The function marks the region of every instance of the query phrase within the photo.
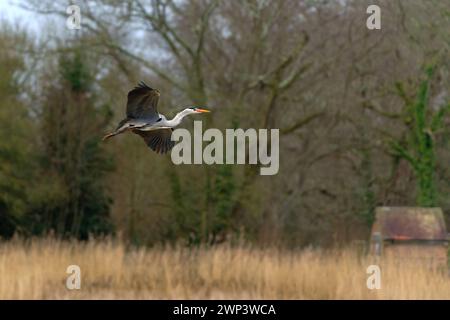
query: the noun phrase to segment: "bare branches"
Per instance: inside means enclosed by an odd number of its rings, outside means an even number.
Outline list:
[[[442,128],[445,117],[450,113],[450,103],[446,103],[448,104],[443,106],[439,109],[439,111],[435,113],[431,121],[431,130],[433,133],[436,132]]]
[[[398,141],[393,140],[389,141],[389,145],[390,145],[394,154],[395,155],[405,159],[416,169],[418,169],[418,164],[414,156],[404,147],[403,147]]]
[[[196,61],[197,59],[200,63],[199,59],[202,53],[204,42],[205,34],[208,28],[208,24],[211,16],[215,8],[218,6],[219,0],[213,0],[207,7],[204,11],[201,16],[200,23],[197,48],[196,47],[195,53]]]
[[[311,114],[301,119],[296,121],[293,125],[289,126],[290,127],[283,128],[279,131],[283,134],[289,134],[303,127],[311,122],[316,119],[325,114],[325,112],[324,111],[320,111]]]
[[[403,115],[400,113],[384,111],[376,102],[376,101],[367,100],[362,103],[363,108],[365,108],[374,112],[384,117],[392,119],[397,119],[401,117]]]

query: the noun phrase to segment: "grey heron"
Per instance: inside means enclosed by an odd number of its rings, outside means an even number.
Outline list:
[[[147,86],[142,80],[138,85],[128,93],[127,101],[126,118],[120,121],[115,131],[103,137],[103,141],[119,134],[130,131],[141,136],[149,147],[157,153],[165,153],[172,149],[175,143],[171,140],[171,136],[173,128],[179,125],[184,117],[191,114],[210,112],[209,110],[203,109],[196,107],[189,107],[176,114],[174,118],[170,120],[156,110],[160,95],[160,91]]]

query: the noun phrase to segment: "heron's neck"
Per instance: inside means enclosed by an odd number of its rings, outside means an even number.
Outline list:
[[[174,118],[170,120],[167,120],[167,122],[168,126],[173,127],[178,126],[181,122],[184,117],[188,115],[188,113],[186,109],[176,114]]]

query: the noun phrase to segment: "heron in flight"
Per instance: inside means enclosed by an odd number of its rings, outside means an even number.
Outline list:
[[[169,120],[157,111],[157,106],[160,94],[158,90],[151,88],[141,81],[133,90],[129,91],[127,102],[126,118],[121,121],[115,131],[104,136],[103,140],[105,140],[122,133],[130,131],[141,136],[149,147],[157,153],[165,153],[172,149],[175,143],[171,139],[173,128],[179,125],[184,117],[191,114],[210,112],[211,111],[195,107],[189,107],[176,114],[174,118]]]

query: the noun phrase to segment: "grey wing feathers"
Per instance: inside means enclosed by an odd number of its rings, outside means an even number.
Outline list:
[[[133,132],[141,136],[149,147],[155,152],[164,154],[171,150],[175,144],[171,139],[172,129],[158,129],[160,130],[145,131],[133,130]]]
[[[143,119],[156,121],[159,117],[157,110],[157,106],[159,99],[160,94],[159,91],[148,86],[142,81],[132,90],[128,92],[127,108],[127,118],[136,119]]]

